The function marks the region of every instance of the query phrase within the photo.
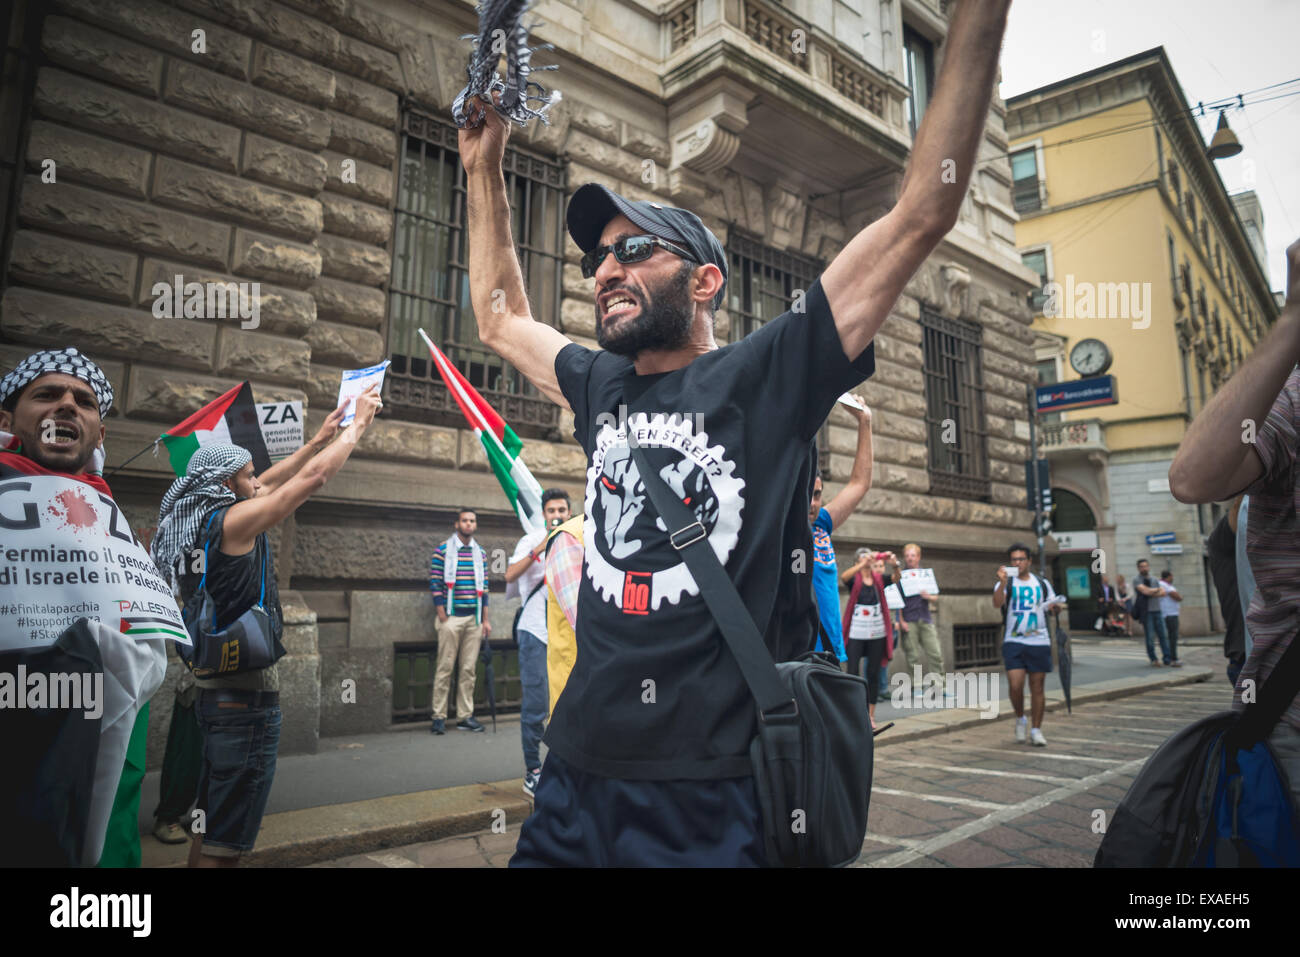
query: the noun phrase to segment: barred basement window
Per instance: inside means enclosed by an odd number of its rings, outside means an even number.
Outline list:
[[[932,494],[987,501],[991,494],[986,447],[982,377],[981,348],[982,328],[976,323],[958,318],[948,319],[923,308],[921,312],[928,437],[929,467]]]
[[[978,624],[976,625],[955,625],[953,629],[954,657],[954,670],[963,670],[1000,664],[1001,660],[1000,645],[1002,626],[993,624]]]
[[[450,425],[465,423],[416,330],[422,329],[519,434],[550,438],[558,422],[558,407],[543,396],[516,370],[480,341],[469,292],[468,247],[464,170],[457,153],[457,129],[451,123],[414,109],[403,114],[400,183],[395,213],[387,333],[391,364],[384,397],[403,419]],[[512,218],[511,225],[534,318],[556,325],[560,307],[566,173],[561,165],[510,147],[503,163]]]
[[[727,250],[729,271],[725,304],[730,321],[730,341],[735,342],[792,308],[796,295],[807,291],[824,269],[824,263],[812,258],[774,248],[740,234],[733,226],[729,231]],[[829,479],[830,455],[828,426],[824,422],[817,438],[819,465],[825,480]]]

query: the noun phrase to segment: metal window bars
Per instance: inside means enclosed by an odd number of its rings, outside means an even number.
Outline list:
[[[416,330],[422,327],[480,393],[518,430],[552,439],[559,420],[558,408],[534,389],[521,374],[480,342],[469,292],[468,243],[464,171],[457,154],[457,127],[438,117],[410,108],[403,112],[399,186],[393,226],[393,267],[388,294],[388,353],[391,359],[386,397],[403,417],[459,425],[462,420]],[[512,214],[512,229],[534,318],[553,325],[558,322],[562,289],[565,170],[562,165],[511,147],[503,164]]]

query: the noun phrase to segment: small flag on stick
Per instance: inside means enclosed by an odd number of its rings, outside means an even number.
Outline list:
[[[522,441],[503,419],[471,385],[438,347],[434,345],[425,332],[419,331],[447,387],[484,447],[488,461],[508,500],[516,511],[525,532],[541,531],[545,528],[541,501],[542,489],[521,458]]]

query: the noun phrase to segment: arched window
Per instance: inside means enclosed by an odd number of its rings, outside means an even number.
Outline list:
[[[1078,495],[1065,489],[1053,488],[1052,493],[1054,508],[1052,519],[1052,528],[1061,531],[1087,531],[1096,529],[1096,519],[1087,503]]]

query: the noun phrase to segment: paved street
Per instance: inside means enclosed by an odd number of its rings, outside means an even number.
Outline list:
[[[1010,720],[988,721],[950,733],[879,746],[867,838],[858,866],[881,867],[1007,866],[1089,867],[1102,835],[1093,830],[1099,809],[1107,821],[1132,779],[1155,747],[1169,734],[1196,719],[1228,706],[1230,698],[1220,648],[1202,645],[1185,649],[1184,661],[1214,669],[1212,680],[1077,706],[1073,715],[1049,711],[1043,727],[1050,746],[1038,749],[1015,743]],[[519,825],[511,823],[501,834],[490,831],[341,858],[312,866],[377,867],[504,866],[513,851]],[[1125,645],[1076,645],[1080,666],[1105,669],[1122,662],[1129,673],[1148,666],[1139,642]]]

